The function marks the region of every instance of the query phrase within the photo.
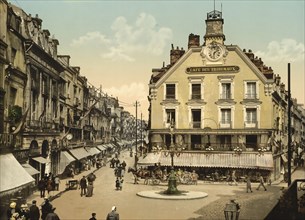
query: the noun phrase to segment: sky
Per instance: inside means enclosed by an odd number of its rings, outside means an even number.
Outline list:
[[[169,63],[171,44],[187,49],[188,37],[191,33],[200,35],[200,44],[203,44],[203,37],[205,33],[205,20],[208,12],[214,10],[214,0],[201,1],[197,0],[179,1],[148,0],[126,1],[83,0],[9,0],[9,2],[22,8],[27,14],[38,15],[43,20],[42,28],[49,30],[52,36],[59,40],[58,55],[71,55],[70,64],[81,68],[81,75],[86,76],[89,82],[97,88],[101,87],[103,92],[118,98],[124,109],[135,115],[136,111],[135,104],[137,100],[140,104],[137,111],[138,119],[143,113],[143,119],[147,120],[149,104],[147,98],[149,90],[148,86],[153,68],[159,68]],[[280,75],[288,90],[287,77],[287,65],[291,62],[291,83],[292,97],[297,99],[299,104],[305,104],[305,91],[304,50],[305,18],[304,13],[305,7],[304,0],[293,1],[287,0],[245,0],[241,1],[223,0],[215,0],[215,9],[223,12],[225,44],[237,45],[242,49],[251,49],[257,57],[261,57],[265,65],[273,68],[275,74]]]

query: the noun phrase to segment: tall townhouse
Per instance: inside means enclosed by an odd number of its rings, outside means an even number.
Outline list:
[[[283,150],[278,144],[287,131],[281,126],[285,126],[287,119],[287,95],[270,67],[265,66],[262,60],[254,55],[251,50],[242,50],[236,45],[226,45],[223,30],[224,21],[221,12],[215,10],[207,14],[205,35],[203,45],[200,45],[200,36],[192,34],[189,35],[188,49],[171,47],[170,56],[170,64],[161,68],[153,68],[149,86],[149,123],[150,141],[151,159],[163,166],[171,166],[171,158],[161,150],[182,150],[179,154],[175,154],[173,160],[174,166],[195,169],[199,172],[202,178],[206,178],[217,171],[222,177],[235,170],[238,176],[250,175],[254,177],[261,173],[268,178],[276,179],[285,163],[282,158]],[[155,157],[157,152],[160,157]]]
[[[24,24],[23,19],[19,12],[12,7],[7,1],[1,0],[0,3],[0,90],[0,175],[1,179],[0,184],[0,214],[5,213],[9,200],[13,196],[24,196],[29,195],[32,191],[33,186],[35,182],[34,176],[39,172],[27,164],[27,160],[30,148],[23,146],[23,135],[26,112],[25,94],[28,78],[26,65],[24,41]]]
[[[29,163],[34,167],[40,171],[40,175],[51,172],[55,174],[59,163],[60,155],[59,149],[60,143],[60,131],[59,127],[60,117],[60,97],[59,88],[63,88],[64,80],[61,74],[64,70],[63,66],[57,59],[57,47],[59,43],[57,39],[52,38],[49,31],[42,28],[42,20],[36,15],[35,17],[25,14],[22,10],[18,10],[23,14],[25,33],[25,54],[27,69],[26,68],[28,79],[25,94],[25,108],[28,112],[25,130],[23,134],[23,145],[29,148]]]

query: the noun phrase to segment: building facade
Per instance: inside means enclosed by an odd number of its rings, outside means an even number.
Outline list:
[[[278,178],[285,162],[281,156],[287,146],[287,131],[284,126],[287,125],[287,93],[280,82],[280,78],[274,75],[272,68],[265,66],[262,60],[254,55],[251,50],[242,50],[236,45],[225,45],[225,37],[223,30],[224,21],[221,12],[215,10],[207,14],[206,25],[206,31],[203,45],[200,45],[200,36],[192,34],[189,35],[188,50],[172,47],[170,54],[170,64],[161,68],[153,69],[149,87],[149,123],[151,151],[157,151],[158,149],[169,150],[173,145],[183,151],[176,158],[176,166],[181,166],[195,168],[210,169],[212,173],[221,168],[226,171],[237,169],[242,177],[252,171],[252,173],[261,172],[272,179]],[[158,161],[161,165],[170,166],[170,159],[161,154]]]

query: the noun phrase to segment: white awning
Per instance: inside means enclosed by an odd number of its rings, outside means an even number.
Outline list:
[[[101,151],[103,151],[107,149],[107,145],[105,144],[101,145],[98,145],[97,148]]]
[[[76,160],[75,158],[70,155],[67,151],[61,151],[60,157],[59,168],[58,174],[62,174],[65,170],[66,167],[72,162]]]
[[[90,155],[92,156],[96,155],[101,153],[102,152],[95,147],[90,147],[92,148],[87,148],[88,153],[92,154]]]
[[[42,164],[45,164],[51,162],[49,160],[43,157],[33,157],[35,158],[30,158]]]
[[[0,155],[0,197],[9,193],[11,193],[22,189],[35,182],[34,178],[29,174],[27,172],[16,159],[11,152],[10,154],[6,154]]]
[[[69,150],[72,155],[78,160],[79,160],[86,157],[91,156],[84,148],[75,148],[77,149],[73,149]]]
[[[148,153],[146,157],[144,158],[140,158],[137,164],[140,165],[146,166],[153,165],[154,165],[154,164],[159,162],[161,154],[160,156],[160,154]]]
[[[22,164],[22,166],[27,172],[28,173],[32,176],[41,173],[39,171],[34,168],[29,164],[25,163],[27,164]]]

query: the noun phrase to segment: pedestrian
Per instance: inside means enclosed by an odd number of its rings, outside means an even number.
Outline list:
[[[256,190],[260,190],[259,189],[261,185],[265,190],[266,192],[267,190],[264,184],[265,183],[264,180],[263,176],[260,174],[259,175],[259,184]]]
[[[44,201],[41,205],[41,210],[42,214],[41,216],[42,220],[46,220],[46,216],[50,213],[52,212],[53,207],[48,198],[46,196],[44,200]]]
[[[29,214],[30,220],[39,220],[40,216],[40,212],[39,209],[36,204],[37,202],[38,201],[34,200],[33,199],[32,204],[29,210]]]
[[[122,188],[124,180],[123,178],[120,178],[120,184],[119,187],[121,191],[122,189]]]
[[[57,209],[55,207],[50,210],[52,211],[48,213],[45,219],[46,220],[60,220],[59,216],[55,213],[55,209]]]
[[[38,186],[38,188],[40,192],[40,197],[43,198],[45,197],[46,183],[46,181],[43,177],[40,181],[39,179]]]
[[[115,183],[116,190],[120,190],[120,181],[118,177],[117,176]]]
[[[16,207],[17,203],[16,205],[16,202],[11,202],[9,207],[7,211],[7,219],[10,220],[14,213],[18,213],[19,211]]]
[[[234,183],[237,187],[238,183],[236,181],[235,169],[234,171],[233,169],[231,176],[231,181],[232,179],[231,185]]]
[[[93,193],[93,182],[89,182],[87,188],[87,192],[86,197],[92,197]]]
[[[59,190],[60,178],[57,176],[54,178],[55,188],[54,190],[58,191]]]
[[[80,181],[81,196],[86,195],[87,185],[87,181],[85,176],[83,176],[83,177]]]
[[[46,183],[46,189],[48,193],[48,196],[50,196],[50,193],[53,189],[53,183],[52,179],[49,178]]]
[[[27,220],[31,219],[29,217],[29,210],[27,204],[23,204],[20,206],[21,208],[19,215],[22,220]]]
[[[96,217],[96,213],[92,213],[92,217],[88,220],[97,220]]]
[[[139,180],[136,172],[133,172],[134,180],[134,184],[138,184]]]
[[[246,176],[246,188],[247,194],[249,190],[251,193],[253,192],[251,186],[251,181],[250,176]]]
[[[117,213],[117,211],[115,210],[117,210],[116,206],[113,206],[111,212],[108,213],[107,216],[106,220],[119,220],[119,213]]]

